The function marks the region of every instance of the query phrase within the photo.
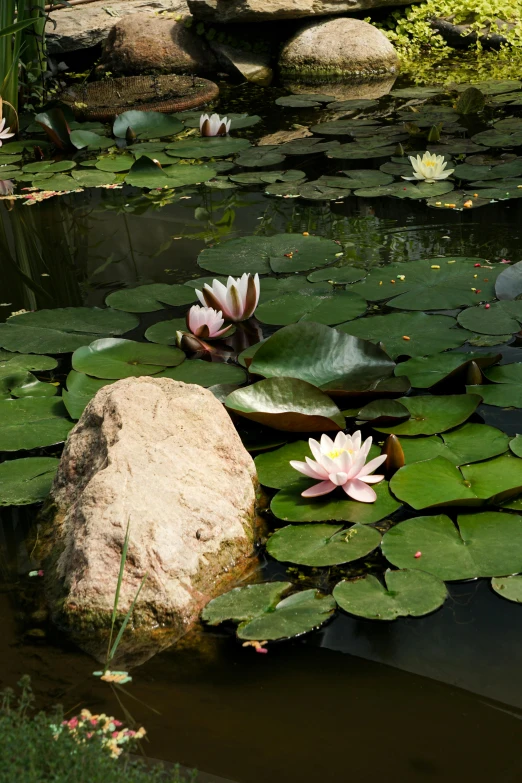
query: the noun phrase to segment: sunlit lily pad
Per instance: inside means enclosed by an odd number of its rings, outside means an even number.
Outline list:
[[[465,422],[473,413],[481,402],[481,398],[476,394],[462,394],[441,396],[429,395],[399,398],[400,402],[410,411],[411,418],[404,422],[395,425],[391,428],[385,427],[377,427],[378,431],[390,434],[410,436],[435,434],[447,431]]]
[[[51,397],[55,396],[58,390],[56,385],[40,381],[30,372],[23,369],[11,371],[8,366],[4,368],[0,364],[0,399],[8,399],[12,396],[17,398],[28,397]]]
[[[120,289],[108,295],[106,299],[106,304],[115,310],[127,313],[138,313],[153,312],[164,309],[165,305],[178,306],[190,304],[196,301],[197,297],[193,288],[184,285],[155,283],[136,287]]]
[[[160,372],[167,367],[173,367],[179,365],[185,358],[185,354],[179,349],[174,347],[114,338],[106,338],[97,340],[87,346],[83,346],[75,351],[72,358],[73,369],[96,378],[118,379],[148,375],[152,375]]]
[[[418,356],[396,365],[395,376],[407,376],[414,388],[431,388],[436,384],[448,379],[466,381],[466,372],[472,360],[481,368],[486,368],[496,363],[501,358],[500,354],[486,355],[488,354],[452,352],[454,353],[440,353],[428,356]]]
[[[62,396],[64,404],[71,418],[76,420],[79,419],[88,403],[102,387],[116,382],[113,380],[94,378],[83,373],[71,370],[67,377],[67,388],[62,390]]]
[[[393,620],[399,617],[419,617],[430,613],[441,607],[448,595],[444,583],[435,575],[421,571],[405,569],[396,571],[388,570],[384,573],[385,587],[375,576],[368,574],[362,578],[339,582],[334,589],[333,595],[340,608],[356,616],[374,620]]]
[[[264,303],[259,306],[256,312],[256,317],[263,323],[278,325],[285,325],[301,321],[312,321],[323,324],[331,325],[356,318],[366,312],[367,302],[359,295],[350,291],[340,290],[335,290],[328,293],[316,293],[312,290],[309,294],[304,291],[294,294],[287,294]]]
[[[250,142],[245,139],[229,137],[202,137],[182,140],[167,145],[165,149],[168,155],[181,158],[194,159],[216,157],[224,157],[238,152],[250,146]]]
[[[276,605],[275,609],[258,616],[238,627],[237,635],[239,639],[258,640],[275,640],[296,637],[320,627],[331,617],[336,607],[333,597],[329,595],[323,596],[316,590],[312,589],[296,593],[284,599]]]
[[[127,131],[130,129],[136,134],[139,139],[148,139],[165,137],[174,135],[183,130],[183,124],[174,116],[165,114],[160,112],[132,110],[119,114],[114,121],[113,132],[116,137],[125,138]]]
[[[275,377],[266,379],[247,387],[236,390],[226,398],[225,404],[229,411],[282,431],[310,432],[337,431],[344,428],[345,420],[338,408],[328,396],[310,383],[292,377],[280,378]]]
[[[106,172],[117,173],[129,171],[135,162],[135,158],[128,154],[114,154],[116,155],[106,156],[99,159],[96,164],[96,169]]]
[[[31,457],[14,460],[7,460],[0,465],[0,506],[18,505],[25,505],[39,502],[45,499],[49,492],[59,463],[59,459],[48,457]]]
[[[0,451],[8,451],[27,450],[50,446],[64,441],[73,425],[71,421],[66,418],[66,411],[61,399],[54,397],[29,397],[24,399],[6,400],[0,400]]]
[[[237,622],[246,621],[260,614],[274,609],[277,604],[293,585],[289,582],[271,582],[269,583],[249,585],[235,588],[219,596],[208,603],[203,610],[202,615],[203,621],[214,626],[229,620]]]
[[[209,362],[198,359],[193,359],[173,368],[169,368],[155,375],[155,377],[167,377],[180,382],[196,384],[206,387],[214,386],[220,384],[243,384],[246,380],[246,374],[244,369],[235,365],[221,362]]]
[[[505,433],[489,425],[468,422],[455,429],[437,436],[410,438],[401,438],[400,443],[404,453],[406,464],[432,459],[439,456],[443,457],[456,466],[486,460],[504,453],[508,450],[509,438]]]
[[[477,395],[481,396],[484,404],[504,408],[522,408],[522,388],[519,384],[507,383],[502,383],[486,385],[470,385],[466,387],[467,394]]]
[[[487,308],[483,305],[465,309],[459,314],[458,319],[459,324],[470,331],[491,335],[501,335],[511,333],[518,331],[522,322],[522,301],[506,301],[494,302]]]
[[[279,530],[268,539],[267,550],[270,555],[279,561],[314,567],[331,566],[350,562],[365,556],[378,547],[381,541],[380,533],[373,528],[361,525],[356,525],[348,529],[343,529],[343,526],[322,524],[288,526]]]
[[[461,515],[457,519],[458,528],[446,515],[419,517],[404,521],[387,532],[383,538],[382,549],[387,559],[397,567],[422,570],[433,574],[446,581],[498,576],[520,572],[522,568],[522,518],[517,515],[499,512],[484,512]],[[421,557],[415,558],[416,552],[421,552]]]
[[[498,275],[495,287],[497,297],[501,300],[516,300],[522,293],[522,261],[508,266]]]
[[[522,435],[517,433],[516,437],[509,442],[509,447],[512,452],[518,457],[522,457]]]
[[[522,575],[515,575],[502,578],[498,577],[492,579],[491,582],[492,589],[502,598],[518,603],[522,603]]]
[[[116,181],[116,175],[111,173],[95,170],[80,170],[72,172],[72,177],[77,183],[79,187],[97,187],[112,184]]]
[[[8,351],[4,351],[0,350],[0,370],[16,371],[22,369],[30,371],[42,371],[55,369],[58,364],[57,360],[52,357],[46,356],[38,356],[29,354],[15,353]]]
[[[260,304],[285,297],[289,294],[293,295],[302,293],[305,296],[331,294],[333,289],[329,283],[312,283],[303,275],[294,274],[290,276],[277,278],[273,277],[267,277],[262,279],[259,302]]]
[[[395,422],[402,421],[410,417],[410,413],[406,407],[396,400],[392,399],[379,399],[372,401],[359,410],[355,417],[361,422],[370,422],[372,426],[381,425],[390,425]]]
[[[349,266],[342,266],[338,267],[329,267],[326,269],[321,269],[311,273],[306,278],[312,283],[326,281],[329,283],[338,285],[354,283],[362,279],[366,274],[365,270]]]

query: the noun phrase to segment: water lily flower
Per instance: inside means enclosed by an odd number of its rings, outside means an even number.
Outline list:
[[[324,433],[319,442],[312,438],[308,441],[315,461],[306,456],[305,462],[290,460],[291,466],[303,474],[320,482],[301,493],[303,497],[316,497],[330,493],[338,487],[342,487],[346,494],[357,501],[368,503],[374,502],[377,497],[375,491],[367,484],[378,483],[384,479],[384,475],[369,475],[386,461],[385,454],[366,462],[372,443],[372,437],[367,438],[361,446],[361,432],[357,431],[351,436],[339,431],[334,441]]]
[[[2,140],[4,139],[8,139],[14,136],[16,134],[12,133],[9,133],[10,129],[9,127],[4,130],[6,121],[5,118],[0,121],[0,146],[2,146]]]
[[[195,305],[190,308],[186,318],[187,326],[194,336],[200,338],[209,339],[213,338],[215,339],[221,337],[229,332],[232,328],[230,325],[223,328],[224,320],[222,316],[222,312],[218,311],[211,307],[203,307]]]
[[[205,284],[202,291],[196,290],[198,298],[202,305],[221,311],[224,318],[233,322],[245,321],[252,316],[258,304],[260,291],[259,274],[253,276],[249,273],[245,273],[239,278],[228,277],[226,286],[218,280],[213,280],[212,285]]]
[[[200,118],[200,135],[204,137],[209,137],[224,136],[228,135],[230,128],[231,120],[228,120],[226,116],[222,118],[217,114],[215,113],[210,116],[207,114],[202,114]]]
[[[437,155],[426,151],[423,156],[417,155],[417,157],[410,156],[409,159],[412,165],[414,172],[414,177],[402,177],[406,180],[422,180],[430,184],[436,181],[443,180],[450,176],[455,170],[446,170],[447,163],[442,155]]]
[[[14,189],[14,185],[13,181],[9,180],[0,180],[0,196],[12,196]]]

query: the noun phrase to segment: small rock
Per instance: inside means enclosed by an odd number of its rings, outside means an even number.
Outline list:
[[[399,70],[399,58],[393,46],[382,32],[370,24],[359,19],[339,17],[319,22],[313,21],[300,28],[289,42],[283,48],[280,59],[280,67],[283,78],[298,77],[303,81],[312,82],[349,77],[366,78],[394,74]]]
[[[270,56],[240,50],[228,45],[212,40],[210,46],[217,59],[218,63],[229,72],[238,72],[248,81],[263,86],[269,86],[273,79],[274,74],[270,64]]]
[[[126,17],[112,27],[101,61],[102,67],[116,75],[136,75],[150,73],[193,73],[208,72],[216,69],[216,61],[205,40],[185,27],[184,23],[165,17],[153,17],[146,14],[134,14]]]

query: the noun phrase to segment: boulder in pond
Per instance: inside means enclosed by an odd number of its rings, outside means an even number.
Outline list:
[[[141,377],[122,380],[101,389],[87,406],[81,418],[69,435],[43,518],[42,529],[46,588],[54,619],[74,631],[94,631],[109,626],[125,533],[129,522],[130,540],[118,607],[123,616],[129,609],[145,574],[148,575],[133,612],[133,628],[150,634],[152,629],[168,628],[174,640],[193,626],[207,601],[227,589],[228,582],[252,565],[255,531],[256,470],[252,459],[244,447],[227,412],[208,389],[163,378]]]
[[[101,61],[102,68],[116,75],[136,75],[150,73],[201,73],[216,71],[216,59],[204,39],[185,27],[184,23],[167,17],[156,17],[145,14],[133,14],[123,18],[113,26],[109,34]]]
[[[219,23],[264,21],[339,14],[357,12],[383,6],[394,6],[409,4],[412,0],[188,0],[188,7],[195,18]]]
[[[280,58],[280,69],[284,78],[298,77],[301,81],[314,82],[347,77],[363,79],[397,73],[399,69],[399,58],[393,46],[384,34],[374,26],[359,19],[339,17],[323,21],[313,21],[301,27],[283,48]]]

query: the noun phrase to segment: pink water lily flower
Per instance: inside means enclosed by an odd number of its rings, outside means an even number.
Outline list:
[[[5,118],[0,121],[0,146],[2,146],[2,140],[4,139],[8,139],[14,136],[16,134],[12,133],[9,133],[10,129],[9,127],[4,130],[6,121]]]
[[[342,487],[346,494],[357,501],[368,503],[374,502],[377,497],[375,491],[367,484],[378,483],[384,479],[384,475],[369,475],[386,461],[386,455],[382,455],[365,463],[372,444],[372,437],[367,438],[361,446],[361,432],[357,431],[351,436],[339,431],[334,441],[324,433],[319,442],[312,438],[308,441],[315,461],[306,456],[305,462],[290,460],[291,466],[303,474],[320,482],[301,493],[303,497],[316,497],[330,493],[338,487]]]
[[[217,114],[215,113],[210,116],[207,114],[202,114],[200,118],[200,132],[201,136],[206,137],[226,136],[229,132],[231,123],[231,120],[228,120],[226,116],[222,118]]]
[[[231,330],[232,326],[227,326],[223,329],[224,320],[222,316],[222,312],[209,307],[202,307],[198,305],[193,305],[187,313],[186,319],[187,327],[196,337],[205,339],[218,338],[226,334]]]
[[[253,277],[250,273],[246,273],[239,278],[228,277],[226,286],[218,280],[213,280],[212,285],[205,284],[201,291],[197,290],[196,293],[201,304],[221,311],[225,319],[234,322],[244,321],[252,316],[258,304],[260,291],[260,283],[258,273]]]

